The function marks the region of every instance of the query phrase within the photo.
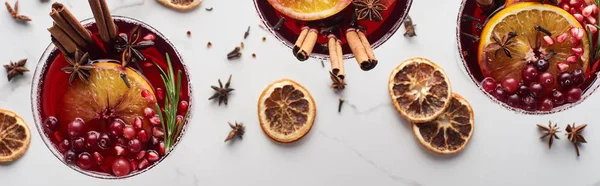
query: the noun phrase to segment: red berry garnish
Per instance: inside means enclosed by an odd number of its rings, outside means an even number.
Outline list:
[[[144,159],[140,161],[138,168],[141,169],[146,168],[149,164],[148,160]]]
[[[123,133],[123,129],[125,126],[125,124],[123,120],[119,119],[116,119],[112,121],[109,127],[109,132],[114,136],[121,136]]]
[[[553,101],[549,98],[545,98],[545,100],[544,98],[540,104],[540,110],[545,111],[549,111],[553,109],[554,105],[553,106]]]
[[[520,83],[518,90],[517,89],[517,93],[520,97],[524,97],[529,95],[529,87],[527,85],[521,84]]]
[[[95,152],[91,155],[93,155],[94,159],[98,165],[102,164],[104,160],[103,156],[98,152]]]
[[[145,89],[141,92],[141,96],[150,102],[154,102],[154,97],[150,92],[150,91]]]
[[[147,153],[147,157],[148,155],[147,159],[151,162],[154,162],[158,160],[159,158],[159,156],[157,152],[153,150],[149,150]]]
[[[183,114],[185,114],[187,111],[189,104],[187,101],[183,100],[179,102],[178,107],[178,113]]]
[[[123,129],[123,135],[125,138],[130,140],[135,138],[137,133],[136,132],[134,128],[130,126],[128,126]]]
[[[141,129],[138,133],[138,138],[140,141],[146,143],[144,142],[148,142],[150,136],[149,135],[146,131],[142,129],[142,131]]]
[[[496,82],[493,78],[489,77],[487,77],[482,81],[481,85],[485,92],[492,93],[495,89],[497,87],[497,83]]]
[[[65,161],[68,164],[75,164],[75,163],[77,160],[77,155],[73,150],[70,150],[66,151],[64,155]]]
[[[67,139],[63,139],[57,146],[57,147],[59,151],[60,152],[64,152],[70,149],[71,148],[70,141]]]
[[[156,116],[156,113],[154,109],[148,107],[144,109],[144,116],[148,118],[153,117],[155,114]]]
[[[576,87],[571,89],[567,92],[567,102],[572,103],[574,103],[580,100],[582,95],[582,90],[579,88]]]
[[[157,151],[158,151],[160,155],[164,155],[166,150],[165,151],[165,146],[163,141],[161,141],[158,146]]]
[[[511,77],[508,77],[504,78],[501,84],[505,91],[509,94],[513,94],[517,91],[519,84],[515,78]]]
[[[150,141],[153,146],[157,146],[159,144],[160,140],[160,139],[154,136],[151,136]]]
[[[522,103],[523,107],[522,108],[526,110],[530,110],[531,111],[537,109],[537,100],[535,98],[531,96],[526,96],[528,97],[523,98]]]
[[[143,121],[141,117],[136,117],[133,123],[133,125],[134,129],[138,130],[142,129],[143,123]]]
[[[99,138],[98,145],[100,148],[105,149],[110,148],[112,144],[111,141],[111,140],[108,134],[106,133],[102,133],[104,134],[101,134]]]
[[[112,171],[115,176],[124,176],[130,173],[131,167],[130,162],[129,162],[124,158],[118,158],[113,162],[112,167]]]
[[[537,80],[538,78],[539,71],[532,65],[528,65],[521,71],[523,79],[527,82],[533,82]]]
[[[85,122],[80,118],[76,118],[75,120],[68,124],[68,132],[69,136],[73,137],[77,137],[82,136],[85,132]]]
[[[137,161],[138,160],[143,159],[146,155],[146,151],[142,150],[143,151],[139,151],[136,156]]]
[[[160,117],[159,119],[158,115],[156,115],[150,118],[149,117],[149,121],[152,122],[150,123],[157,126],[161,124]]]
[[[178,127],[183,124],[183,116],[181,115],[177,115],[176,118],[176,122]]]
[[[164,93],[163,89],[159,88],[156,88],[156,94],[159,100],[165,99],[164,98]]]
[[[545,73],[540,74],[539,79],[539,81],[544,88],[550,88],[554,86],[555,81],[554,77],[551,73],[547,72],[543,72]]]
[[[155,35],[150,33],[146,35],[143,37],[143,40],[147,40],[154,41],[155,39]]]
[[[44,128],[49,131],[53,132],[58,130],[59,129],[59,125],[58,120],[56,117],[51,116],[47,118],[46,119],[43,124],[44,124]]]
[[[86,136],[85,141],[88,148],[92,148],[96,147],[99,141],[100,135],[101,134],[95,131],[89,131]]]
[[[558,64],[557,62],[557,67],[560,73],[566,72],[568,70],[569,66],[568,64],[563,62],[559,62]]]
[[[521,104],[521,97],[519,95],[515,94],[511,95],[510,95],[507,100],[507,104],[513,107],[519,108]]]
[[[91,156],[88,152],[84,152],[80,154],[79,154],[77,162],[76,165],[82,169],[86,170],[91,168],[93,161]]]
[[[551,97],[554,104],[556,106],[562,105],[565,101],[566,99],[563,93],[557,90],[553,90],[552,93]]]
[[[164,136],[164,132],[162,128],[160,127],[153,127],[153,136],[159,138],[163,138]]]
[[[579,86],[584,83],[585,78],[585,74],[584,74],[583,70],[579,69],[576,69],[576,70],[572,72],[573,80],[572,84],[575,86]]]
[[[136,139],[133,139],[129,141],[128,146],[129,147],[129,151],[133,153],[137,153],[141,151],[142,149],[142,142],[141,144],[140,140]]]
[[[79,152],[83,152],[87,150],[85,140],[83,137],[79,137],[74,139],[73,139],[72,143],[72,147],[74,151]]]
[[[498,99],[500,101],[504,102],[506,99],[508,95],[505,90],[501,86],[497,86],[494,92],[494,97]]]
[[[571,87],[573,83],[573,78],[571,74],[572,73],[566,72],[559,74],[557,79],[559,84],[563,89],[567,89]]]
[[[540,83],[536,82],[532,82],[529,87],[529,89],[530,95],[536,98],[542,97],[544,92],[543,86]]]
[[[115,153],[117,156],[121,156],[125,154],[125,149],[122,147],[118,145],[113,149],[115,149]]]
[[[131,169],[132,173],[133,171],[137,171],[138,169],[139,164],[136,160],[132,159],[130,159],[130,163],[132,171]]]

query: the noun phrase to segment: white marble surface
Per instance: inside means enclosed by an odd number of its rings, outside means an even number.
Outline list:
[[[515,114],[491,102],[468,79],[457,62],[455,40],[456,15],[461,0],[414,1],[411,14],[417,26],[418,37],[409,40],[398,33],[376,51],[380,64],[371,72],[361,72],[353,60],[347,62],[348,85],[343,95],[348,101],[341,114],[336,113],[338,96],[328,88],[330,82],[327,72],[316,59],[299,64],[286,48],[265,31],[258,28],[259,20],[251,0],[205,0],[199,10],[188,13],[180,13],[169,10],[153,0],[110,0],[112,13],[137,18],[154,26],[171,39],[183,56],[192,73],[195,101],[194,118],[184,139],[172,155],[152,170],[135,177],[123,180],[100,180],[77,173],[61,163],[46,148],[36,130],[32,117],[30,99],[31,72],[11,83],[6,82],[4,70],[0,72],[0,108],[12,110],[23,116],[34,132],[30,149],[24,157],[13,163],[0,165],[0,186],[64,185],[114,186],[137,185],[157,186],[172,185],[184,186],[217,185],[401,185],[418,186],[453,185],[600,185],[600,179],[597,175],[600,158],[600,130],[594,117],[599,107],[600,96],[595,94],[582,104],[564,112],[545,116],[531,116]],[[439,156],[424,150],[415,140],[406,121],[400,118],[390,103],[387,87],[388,74],[402,60],[416,55],[432,59],[445,69],[451,80],[453,89],[468,99],[475,109],[476,123],[474,136],[466,149],[455,156]],[[313,130],[301,141],[291,145],[276,144],[265,136],[259,126],[255,106],[262,89],[271,82],[284,77],[295,79],[311,91],[318,105],[318,113]],[[33,22],[26,25],[15,23],[7,13],[0,13],[0,34],[2,39],[0,62],[29,58],[28,67],[33,68],[50,40],[47,30],[52,21],[48,15],[51,3],[41,3],[37,0],[21,0],[20,12],[33,18]],[[550,120],[558,121],[563,130],[567,122],[589,123],[584,135],[589,142],[581,147],[581,158],[576,158],[573,147],[562,134],[549,151],[545,142],[538,139],[539,133],[534,123],[546,123]],[[206,100],[212,93],[209,86],[233,73],[233,93],[228,107],[220,107]],[[247,124],[247,131],[243,140],[232,143],[222,143],[230,128],[225,122],[238,120]],[[248,25],[252,26],[250,37],[245,42],[244,56],[241,60],[227,61],[224,55],[242,40],[243,33]],[[92,17],[86,1],[77,0],[63,1],[79,19]],[[205,48],[208,41],[213,43],[212,49]],[[258,54],[256,60],[249,57],[252,52]],[[215,7],[212,12],[204,11],[205,7]],[[188,38],[185,33],[192,30],[192,37]],[[264,36],[268,37],[266,43],[260,40]]]

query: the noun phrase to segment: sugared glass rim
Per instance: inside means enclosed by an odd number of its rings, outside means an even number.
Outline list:
[[[497,99],[489,93],[485,91],[478,81],[473,76],[467,64],[467,62],[462,52],[463,50],[461,43],[462,38],[461,31],[462,17],[467,1],[473,1],[473,4],[475,0],[462,0],[461,5],[458,12],[457,19],[456,35],[457,53],[458,61],[462,67],[463,71],[480,91],[494,102],[509,110],[518,113],[516,114],[537,115],[546,115],[560,112],[571,108],[581,103],[593,94],[600,86],[600,82],[598,79],[600,75],[597,71],[594,75],[590,76],[590,78],[594,78],[593,82],[584,90],[582,96],[580,100],[574,103],[567,103],[560,106],[556,107],[549,111],[530,111],[519,108],[513,107]]]
[[[48,148],[57,159],[70,168],[80,173],[91,177],[103,179],[123,179],[135,176],[145,172],[155,167],[174,151],[179,142],[180,142],[186,131],[193,114],[192,87],[189,71],[180,54],[172,43],[161,33],[149,25],[139,20],[125,16],[113,15],[114,20],[126,21],[131,23],[138,24],[152,32],[159,37],[163,38],[168,45],[175,51],[175,55],[181,62],[186,73],[185,74],[188,80],[188,93],[189,97],[188,116],[185,120],[181,133],[171,148],[157,161],[151,165],[141,170],[136,171],[125,176],[118,177],[110,174],[86,170],[81,169],[75,165],[69,165],[64,161],[63,154],[58,151],[54,145],[46,135],[43,126],[43,120],[41,117],[41,93],[43,81],[43,77],[42,76],[48,68],[47,62],[50,55],[58,48],[52,43],[50,43],[39,60],[33,77],[31,89],[31,98],[33,118],[38,132],[47,148]],[[92,18],[88,18],[81,21],[85,28],[96,21]]]
[[[375,42],[371,44],[372,49],[374,50],[380,46],[393,36],[399,28],[403,25],[404,21],[410,10],[412,4],[412,0],[406,0],[406,10],[401,17],[387,33],[383,35],[380,39]],[[273,35],[275,36],[278,41],[289,48],[289,49],[293,49],[294,45],[291,41],[287,41],[286,39],[273,29],[273,27],[269,24],[264,16],[261,11],[257,2],[262,0],[254,0],[254,5],[257,12],[261,20],[262,25]],[[312,53],[309,57],[320,60],[328,60],[329,56],[324,54]],[[351,59],[355,56],[351,53],[343,55],[343,59]]]

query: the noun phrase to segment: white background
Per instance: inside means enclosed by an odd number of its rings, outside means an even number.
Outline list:
[[[582,104],[561,113],[543,116],[532,116],[516,114],[497,105],[482,94],[463,72],[457,58],[455,39],[456,17],[461,0],[415,0],[410,13],[416,25],[417,37],[409,39],[402,36],[404,28],[374,52],[381,63],[371,72],[362,72],[353,60],[347,60],[346,69],[348,85],[342,96],[348,101],[341,114],[337,113],[338,96],[329,88],[328,63],[324,69],[317,59],[299,63],[286,48],[265,31],[258,28],[259,19],[251,0],[205,0],[198,10],[187,13],[178,13],[162,6],[153,0],[108,0],[114,14],[129,16],[153,25],[170,39],[181,53],[192,74],[195,101],[194,117],[182,142],[168,158],[156,167],[143,174],[124,180],[102,180],[89,177],[72,170],[56,159],[45,146],[37,133],[32,117],[30,99],[32,72],[9,83],[5,79],[4,69],[0,73],[0,108],[13,110],[25,118],[33,132],[31,147],[24,157],[10,164],[0,164],[0,186],[61,185],[118,186],[141,185],[155,186],[172,185],[185,186],[208,185],[407,185],[416,186],[455,185],[600,185],[599,167],[600,163],[600,127],[596,124],[599,96],[594,94]],[[416,56],[428,57],[445,69],[452,83],[453,90],[469,100],[475,111],[475,130],[473,138],[464,151],[452,156],[436,155],[422,148],[414,138],[408,123],[399,116],[391,104],[387,89],[388,75],[402,60]],[[317,118],[312,131],[300,141],[291,145],[281,145],[273,142],[264,135],[259,126],[256,110],[257,99],[265,86],[279,78],[291,78],[304,85],[312,94],[317,104]],[[26,25],[15,23],[8,13],[0,13],[1,62],[29,58],[27,66],[32,70],[50,40],[50,35],[46,30],[53,23],[48,15],[51,3],[41,3],[37,0],[21,0],[20,12],[33,18],[33,22]],[[548,120],[558,122],[562,130],[570,122],[590,124],[583,133],[589,143],[581,146],[581,157],[576,157],[573,147],[562,132],[550,151],[545,142],[540,140],[536,123],[547,124]],[[229,74],[233,74],[232,86],[237,90],[231,95],[229,107],[219,106],[206,100],[213,92],[209,86],[217,83],[217,78],[226,79]],[[245,122],[247,131],[243,139],[230,143],[222,143],[230,129],[226,121]],[[250,36],[243,42],[247,45],[241,60],[227,61],[224,55],[241,42],[247,26],[252,26]],[[63,1],[79,19],[92,17],[87,1],[77,0]],[[205,48],[208,41],[213,43],[212,49]],[[256,59],[250,58],[252,52],[258,54]],[[215,7],[212,12],[204,11],[208,7]],[[185,35],[189,29],[192,33],[191,38]],[[266,42],[260,41],[263,36],[268,37]]]

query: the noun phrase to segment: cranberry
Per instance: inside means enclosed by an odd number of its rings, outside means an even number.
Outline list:
[[[123,133],[123,129],[125,126],[125,124],[123,120],[119,119],[116,119],[112,121],[109,127],[109,132],[114,136],[121,136]]]
[[[137,168],[142,169],[148,166],[149,164],[148,160],[146,159],[144,159],[140,161],[139,166],[139,167]]]
[[[538,97],[542,97],[544,92],[543,86],[539,83],[538,82],[534,82],[530,84],[529,89],[530,95],[537,98]]]
[[[102,155],[98,152],[94,152],[93,155],[94,159],[98,165],[101,165],[103,163],[104,159]]]
[[[64,152],[70,149],[71,148],[70,141],[68,139],[64,139],[58,144],[58,148],[59,152]]]
[[[107,149],[107,148],[111,147],[112,143],[111,144],[111,140],[108,134],[106,133],[104,133],[100,135],[98,143],[98,146],[103,149]]]
[[[130,140],[135,138],[136,136],[136,132],[134,128],[130,126],[128,126],[123,129],[123,135],[125,138]]]
[[[49,131],[53,132],[58,130],[59,129],[59,125],[58,120],[56,117],[50,116],[44,122],[44,127]]]
[[[77,152],[82,152],[86,150],[86,146],[85,139],[81,137],[77,138],[75,138],[72,142],[73,151],[74,150]]]
[[[136,159],[139,160],[143,159],[146,155],[146,151],[142,150],[143,151],[139,151],[136,156]]]
[[[113,149],[115,149],[115,153],[117,156],[121,156],[125,154],[125,149],[122,147],[118,145]]]
[[[492,93],[495,89],[497,87],[497,83],[496,82],[493,78],[489,77],[487,77],[482,81],[481,85],[485,92]]]
[[[578,86],[584,83],[585,75],[583,71],[584,70],[578,69],[572,72],[573,80],[572,84],[575,86]]]
[[[137,139],[133,139],[129,141],[128,145],[129,149],[131,152],[136,153],[140,152],[142,150],[142,146],[141,142]]]
[[[68,164],[72,164],[76,163],[77,159],[77,155],[74,151],[70,150],[69,150],[64,154],[65,162]]]
[[[164,132],[161,127],[153,127],[153,136],[154,136],[158,138],[163,138],[164,136]]]
[[[178,113],[183,114],[185,114],[187,111],[189,104],[187,101],[183,100],[179,102],[178,107]]]
[[[508,94],[512,94],[516,92],[518,88],[518,83],[516,79],[511,77],[505,77],[502,82],[501,84],[504,89]]]
[[[552,93],[551,97],[554,103],[554,105],[559,106],[557,105],[562,105],[565,101],[565,97],[562,92],[561,92],[557,90],[553,90]]]
[[[519,95],[515,94],[511,95],[510,95],[507,100],[507,104],[513,107],[518,107],[516,108],[520,107],[521,101],[521,99]]]
[[[127,145],[127,141],[124,137],[120,137],[116,139],[116,145],[125,146]]]
[[[538,78],[539,71],[532,65],[528,65],[521,71],[523,79],[527,82],[533,82],[537,80]]]
[[[535,64],[536,68],[539,72],[544,72],[548,70],[549,66],[550,65],[548,61],[544,59],[540,59],[538,60],[537,60]]]
[[[85,122],[80,118],[76,118],[75,120],[68,124],[68,132],[69,136],[74,137],[78,137],[84,134],[85,126]]]
[[[87,143],[87,147],[93,148],[91,147],[96,147],[99,141],[100,135],[101,134],[95,131],[89,131],[86,136],[85,141]]]
[[[529,95],[529,89],[527,85],[525,85],[521,84],[518,89],[517,92],[518,95],[522,97],[524,97],[528,95]]]
[[[153,117],[156,113],[154,109],[148,107],[144,109],[144,116],[148,118]]]
[[[143,121],[141,117],[136,117],[133,124],[134,129],[139,130],[141,129],[143,125]]]
[[[150,162],[154,162],[158,160],[159,158],[159,156],[157,152],[153,150],[149,150],[147,153],[147,158]]]
[[[567,102],[572,103],[576,102],[580,100],[582,95],[582,91],[581,89],[576,87],[571,89],[567,92]]]
[[[143,142],[146,143],[144,142],[148,142],[149,138],[149,137],[148,133],[144,130],[140,130],[138,133],[138,139]]]
[[[530,96],[526,96],[528,97],[523,98],[523,109],[528,110],[535,110],[537,107],[537,101],[534,97]]]
[[[112,167],[112,171],[115,176],[124,176],[130,173],[131,167],[130,162],[129,162],[124,158],[118,158],[113,162]]]
[[[539,81],[544,88],[550,88],[554,86],[555,81],[554,77],[551,73],[547,72],[543,72],[545,73],[540,74],[539,79]]]
[[[164,99],[164,93],[163,89],[159,88],[156,88],[156,95],[160,101],[161,100]]]
[[[554,108],[553,101],[549,98],[545,98],[545,100],[544,98],[540,104],[540,110],[544,111],[548,111],[552,110],[553,106]]]
[[[560,84],[561,88],[566,89],[570,88],[573,83],[573,78],[571,74],[572,73],[566,72],[559,74],[557,79],[559,84]]]
[[[86,152],[83,152],[78,156],[77,165],[78,166],[82,169],[87,170],[85,169],[90,169],[92,165],[93,160],[90,154]]]

